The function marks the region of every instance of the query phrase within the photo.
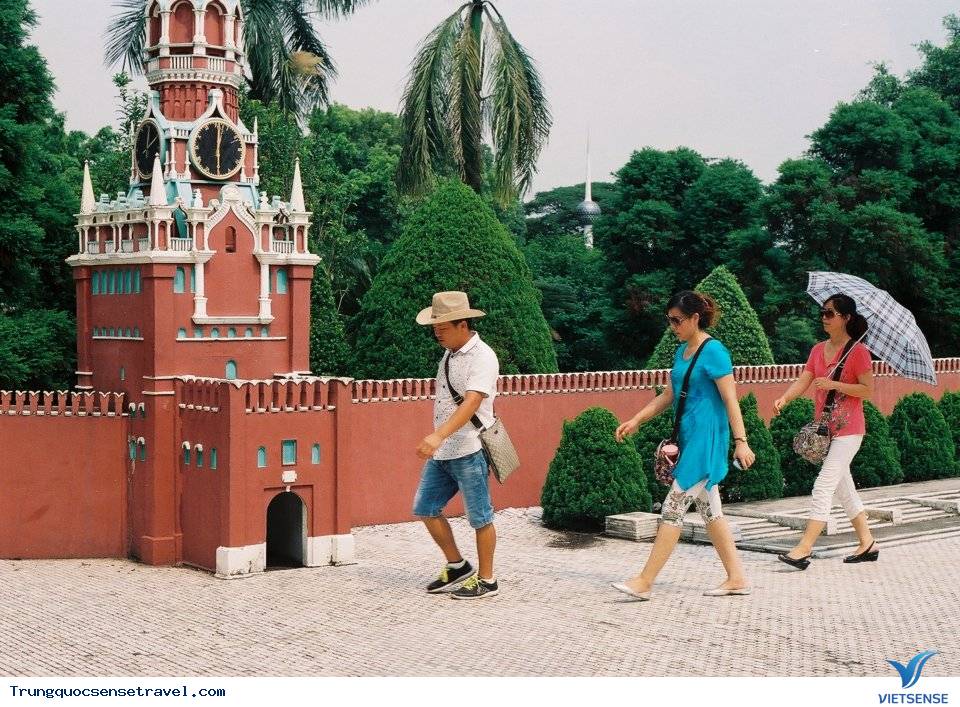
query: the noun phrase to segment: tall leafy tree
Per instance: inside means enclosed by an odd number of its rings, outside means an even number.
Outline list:
[[[336,75],[335,65],[312,22],[312,16],[330,19],[348,15],[371,0],[241,0],[244,16],[244,42],[247,53],[248,78],[251,97],[266,103],[275,101],[287,112],[307,113],[313,106],[325,104],[328,99],[329,83]],[[130,72],[141,73],[142,58],[147,42],[145,31],[149,2],[145,0],[115,0],[116,13],[107,29],[105,61],[109,67],[121,61]]]
[[[529,188],[536,166],[536,160],[546,142],[552,122],[541,80],[532,59],[509,31],[499,10],[488,0],[469,0],[435,27],[423,41],[414,60],[401,110],[403,142],[398,181],[405,193],[426,194],[437,176],[455,172],[463,182],[480,194],[484,180],[483,131],[490,133],[494,150],[491,190],[502,205]]]

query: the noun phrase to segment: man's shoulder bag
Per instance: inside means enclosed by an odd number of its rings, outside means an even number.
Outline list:
[[[494,423],[489,427],[484,427],[478,416],[474,414],[471,419],[471,423],[479,430],[479,438],[489,466],[497,480],[502,484],[520,465],[518,455],[503,423],[501,418],[495,416]],[[463,397],[451,384],[449,373],[449,353],[447,353],[444,362],[444,371],[447,384],[455,403],[459,406],[463,401]]]

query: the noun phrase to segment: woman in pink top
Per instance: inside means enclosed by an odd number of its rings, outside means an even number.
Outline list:
[[[812,382],[815,386],[815,420],[820,418],[829,391],[837,390],[833,411],[828,424],[832,435],[832,442],[812,490],[812,510],[804,532],[798,544],[788,552],[778,556],[780,560],[800,570],[809,566],[814,543],[826,526],[834,494],[838,496],[858,536],[859,545],[855,553],[845,558],[843,562],[852,563],[878,560],[879,552],[868,525],[864,507],[857,493],[850,471],[850,465],[861,445],[865,431],[863,400],[870,398],[873,391],[872,365],[869,350],[861,343],[854,343],[846,357],[839,381],[832,380],[832,375],[848,342],[859,342],[867,330],[867,321],[856,312],[856,303],[848,295],[836,294],[825,301],[820,311],[823,328],[830,338],[813,346],[803,373],[774,404],[775,414],[779,413],[786,404],[806,392]]]

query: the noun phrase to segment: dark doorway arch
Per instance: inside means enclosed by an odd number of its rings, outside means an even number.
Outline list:
[[[287,491],[280,493],[272,499],[267,509],[266,528],[267,568],[298,567],[305,566],[306,552],[306,507],[301,498],[295,493]]]

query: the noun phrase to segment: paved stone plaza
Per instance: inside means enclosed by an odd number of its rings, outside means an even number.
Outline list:
[[[681,544],[649,603],[626,602],[607,583],[625,577],[641,564],[651,545],[610,538],[555,533],[539,526],[534,512],[512,509],[498,513],[500,597],[468,603],[420,592],[439,565],[424,529],[416,523],[356,529],[360,563],[352,566],[274,571],[242,580],[224,581],[191,569],[150,567],[119,560],[0,561],[0,674],[23,676],[77,675],[234,676],[432,675],[612,675],[833,676],[894,675],[884,658],[905,661],[924,648],[941,651],[926,666],[924,675],[960,675],[960,536],[884,548],[877,564],[846,566],[837,558],[819,560],[803,574],[782,566],[770,554],[744,553],[756,590],[752,596],[717,599],[699,595],[722,579],[719,563],[710,546]],[[459,538],[470,537],[464,521],[453,520]]]

